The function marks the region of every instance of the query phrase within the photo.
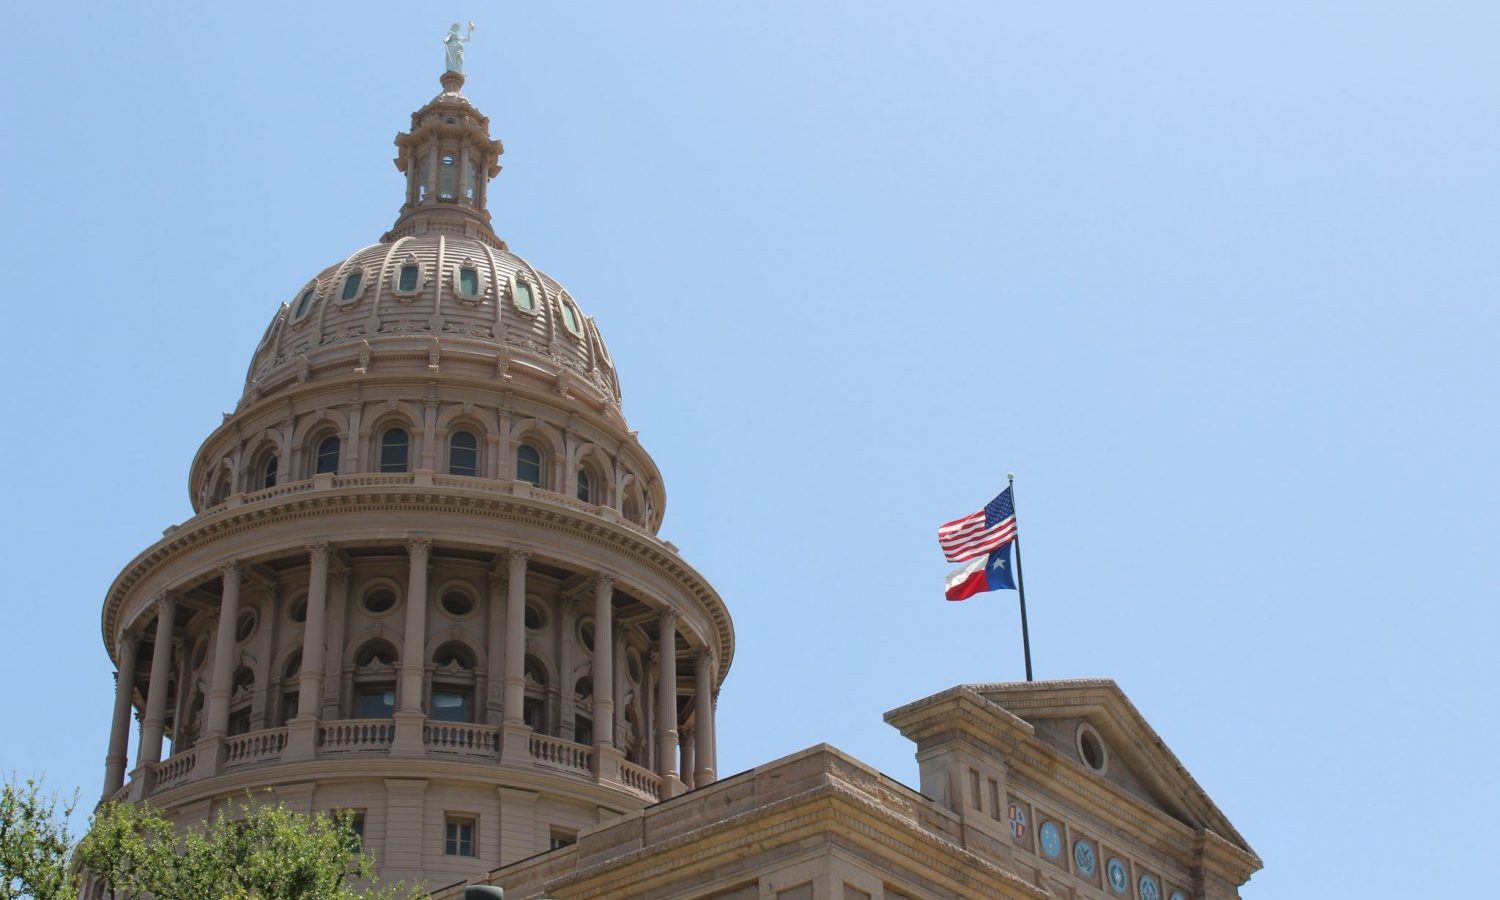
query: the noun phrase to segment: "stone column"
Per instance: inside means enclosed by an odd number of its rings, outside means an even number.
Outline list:
[[[502,759],[506,764],[530,766],[531,762],[529,747],[530,731],[524,720],[524,693],[525,689],[524,664],[526,649],[525,620],[526,571],[530,553],[525,551],[510,550],[507,561],[507,602],[504,629],[505,656],[504,660],[502,720]]]
[[[322,719],[339,719],[342,693],[343,651],[348,610],[348,591],[351,572],[350,567],[334,554],[330,561],[327,624],[325,648],[323,692],[320,715]]]
[[[503,685],[504,691],[503,714],[506,724],[523,725],[525,636],[525,591],[526,569],[530,554],[523,551],[511,551],[508,555],[507,604],[505,622],[505,652]]]
[[[601,573],[595,580],[594,648],[592,669],[593,691],[592,714],[595,744],[599,746],[612,746],[614,742],[614,668],[613,655],[614,633],[612,613],[612,603],[614,580],[612,576]]]
[[[555,684],[549,685],[549,694],[556,695],[557,701],[547,705],[556,712],[556,729],[554,733],[565,740],[572,741],[575,737],[575,668],[574,660],[578,616],[576,600],[571,596],[563,596],[558,603],[557,653],[554,658],[557,662],[558,677]],[[541,730],[548,732],[551,728],[551,722]]]
[[[164,591],[156,600],[157,625],[148,688],[146,708],[138,750],[138,768],[145,768],[160,762],[161,756],[175,612],[175,599]]]
[[[424,537],[407,541],[410,559],[408,586],[406,594],[406,617],[399,677],[398,708],[393,715],[395,730],[391,753],[395,756],[420,756],[424,754],[423,734],[425,715],[422,708],[425,665],[425,651],[428,572],[432,542]]]
[[[714,711],[712,693],[714,655],[711,650],[705,649],[698,652],[695,659],[695,695],[694,699],[695,717],[695,767],[692,774],[694,787],[704,787],[716,779],[714,768],[712,741]]]
[[[696,744],[694,731],[683,731],[679,739],[680,777],[686,789],[691,790],[698,786],[695,777]]]
[[[505,645],[505,603],[506,569],[497,561],[489,570],[489,588],[487,612],[487,637],[486,648],[488,659],[484,722],[493,725],[500,725],[503,714],[503,674],[502,660],[509,665]]]
[[[309,544],[309,578],[302,648],[301,667],[298,679],[298,714],[288,725],[287,744],[283,756],[287,761],[311,759],[315,756],[319,715],[321,711],[325,660],[329,547],[327,543]]]
[[[662,612],[659,622],[657,724],[657,751],[658,774],[662,781],[662,800],[680,793],[681,784],[677,772],[678,732],[676,684],[676,650],[675,646],[677,613],[669,609]]]
[[[119,666],[116,678],[116,694],[106,760],[105,784],[102,796],[107,799],[123,786],[126,766],[133,690],[135,684],[138,643],[135,635],[127,631],[120,638],[117,648]]]
[[[215,636],[206,724],[204,734],[205,739],[223,738],[227,731],[234,665],[235,630],[239,607],[241,572],[238,562],[230,561],[221,566],[223,584],[220,611]]]
[[[400,684],[399,711],[410,713],[421,713],[423,680],[425,665],[425,633],[427,602],[427,579],[431,548],[430,539],[414,539],[407,542],[410,558],[402,657],[400,669]]]
[[[308,545],[310,558],[307,612],[304,628],[301,669],[299,679],[299,718],[317,718],[320,714],[324,675],[327,619],[327,598],[329,562],[329,546],[326,542]]]

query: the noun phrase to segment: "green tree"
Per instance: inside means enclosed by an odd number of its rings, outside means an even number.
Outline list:
[[[102,882],[107,897],[149,895],[159,900],[393,900],[425,896],[420,892],[375,883],[372,859],[361,851],[351,815],[305,815],[277,805],[242,802],[233,820],[222,811],[209,823],[178,833],[157,810],[143,804],[103,804],[96,813],[89,833],[79,845],[76,855],[81,869]]]
[[[29,779],[23,782],[10,775],[0,787],[0,900],[18,900],[23,897],[38,900],[73,900],[76,896],[76,878],[69,865],[73,844],[67,821],[77,801],[76,796],[59,811],[57,796],[43,794],[40,783]]]

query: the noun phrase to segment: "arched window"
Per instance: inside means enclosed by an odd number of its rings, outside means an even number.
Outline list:
[[[380,441],[380,472],[385,473],[402,473],[408,471],[409,439],[408,431],[400,427],[392,427],[382,433]]]
[[[457,188],[457,170],[455,156],[447,154],[440,159],[439,186],[439,200],[455,200]]]
[[[341,301],[349,301],[358,295],[362,282],[362,272],[356,271],[346,276],[341,295]]]
[[[460,722],[474,722],[474,704],[475,660],[472,652],[460,642],[449,642],[439,647],[433,655],[432,697],[430,718],[441,721]]]
[[[300,701],[299,692],[299,679],[302,663],[301,651],[297,651],[290,656],[284,665],[282,673],[282,691],[280,717],[281,724],[287,724],[299,714]]]
[[[525,660],[524,672],[525,678],[525,694],[523,704],[523,718],[528,727],[540,733],[546,733],[548,726],[548,721],[546,700],[548,680],[545,666],[536,657],[528,656]]]
[[[427,196],[430,177],[430,169],[427,156],[423,155],[418,164],[416,199],[419,202],[425,201]]]
[[[465,171],[464,192],[466,198],[472,201],[475,197],[475,186],[477,183],[477,168],[474,162],[470,161],[467,166]]]
[[[315,458],[314,474],[336,474],[338,470],[341,442],[337,435],[331,435],[324,438],[317,444]]]
[[[578,499],[586,503],[593,503],[593,497],[592,481],[586,469],[580,468],[577,472],[577,485],[576,494]]]
[[[479,293],[479,274],[477,269],[471,266],[462,266],[459,271],[459,293],[467,297],[476,297]]]
[[[222,503],[227,499],[230,492],[230,479],[227,471],[221,471],[214,482],[209,497],[209,506],[216,506]]]
[[[307,312],[315,293],[315,287],[309,286],[303,293],[298,300],[293,313],[293,319],[301,319]]]
[[[398,654],[390,643],[382,639],[374,639],[361,646],[355,655],[353,714],[355,718],[390,718],[394,713],[396,702],[394,675]]]
[[[517,277],[514,287],[514,302],[517,307],[528,312],[535,310],[535,299],[530,285]]]
[[[275,486],[277,482],[277,478],[279,462],[278,456],[273,453],[267,457],[262,469],[260,488],[270,488]]]
[[[542,486],[542,455],[536,447],[530,444],[523,443],[517,448],[516,467],[516,478],[520,481],[528,482],[538,487]]]
[[[454,475],[477,476],[479,467],[477,436],[468,431],[459,431],[451,434],[449,450],[449,473]]]
[[[250,668],[241,666],[234,671],[232,681],[231,707],[228,722],[228,734],[232,736],[246,733],[250,730],[251,716],[251,704],[254,682],[254,673]]]
[[[420,269],[417,264],[406,264],[400,267],[398,279],[397,290],[404,293],[414,292],[418,289]]]

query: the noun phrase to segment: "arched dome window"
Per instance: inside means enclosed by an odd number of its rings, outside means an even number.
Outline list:
[[[457,183],[457,169],[455,157],[451,154],[445,154],[440,161],[439,200],[450,201],[456,199]]]
[[[536,305],[533,291],[530,284],[518,277],[514,281],[513,301],[518,308],[527,312],[535,312]]]
[[[404,293],[411,293],[416,291],[419,285],[420,269],[416,263],[409,263],[401,266],[398,276],[397,291]]]
[[[449,474],[476,477],[479,473],[478,439],[472,432],[464,430],[455,432],[451,435],[449,443]]]
[[[453,722],[474,722],[475,657],[470,649],[459,642],[449,642],[442,645],[434,652],[430,719]]]
[[[277,455],[273,453],[267,457],[261,470],[260,489],[275,487],[277,480],[279,463],[279,459]]]
[[[341,301],[347,301],[352,300],[358,296],[362,283],[362,272],[356,271],[346,276],[341,294]]]
[[[543,485],[542,472],[542,454],[536,447],[528,443],[523,443],[517,448],[516,465],[516,479],[539,487]]]
[[[309,286],[304,291],[299,298],[294,308],[293,317],[294,320],[300,319],[306,315],[309,310],[312,301],[315,294],[315,286]]]
[[[586,503],[593,503],[593,489],[592,480],[586,468],[580,468],[577,472],[577,485],[576,494],[578,499]]]
[[[407,431],[399,426],[386,429],[381,435],[379,465],[381,473],[403,473],[408,471],[410,437]]]
[[[341,446],[340,438],[336,435],[330,435],[320,440],[316,446],[314,470],[314,474],[336,474],[338,469]]]

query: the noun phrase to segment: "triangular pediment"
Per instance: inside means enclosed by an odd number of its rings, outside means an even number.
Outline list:
[[[1210,830],[1247,852],[1254,852],[1115,682],[1109,679],[1081,679],[1064,681],[1016,682],[965,685],[966,689],[1031,726],[1035,739],[1086,771],[1197,830]],[[1084,746],[1091,741],[1090,734],[1103,748]]]

